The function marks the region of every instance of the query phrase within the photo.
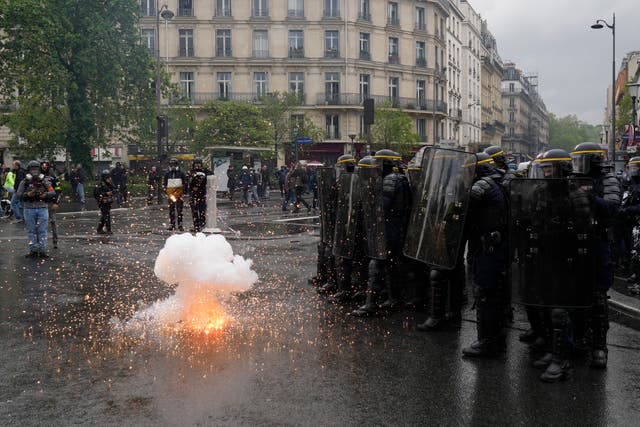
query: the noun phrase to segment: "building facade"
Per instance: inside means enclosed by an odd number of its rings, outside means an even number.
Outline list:
[[[527,76],[512,63],[505,63],[502,84],[502,97],[504,120],[506,127],[506,131],[502,138],[502,147],[513,153],[518,154],[523,157],[528,156],[532,158],[549,148],[549,119],[545,104],[538,94],[537,76],[533,75]]]
[[[298,93],[303,103],[299,110],[326,131],[326,141],[314,145],[319,160],[328,160],[350,149],[349,134],[363,135],[362,100],[372,97],[377,105],[386,102],[409,113],[422,142],[432,144],[442,137],[447,114],[446,75],[442,70],[446,65],[445,23],[449,13],[447,0],[213,0],[209,1],[167,0],[167,7],[175,14],[169,21],[157,17],[156,0],[142,0],[140,25],[143,41],[153,50],[159,40],[158,55],[163,59],[172,81],[179,85],[182,97],[195,106],[217,99],[257,102],[260,96],[274,91]]]
[[[447,57],[448,59],[446,72],[447,78],[447,96],[448,114],[443,135],[445,139],[449,141],[456,146],[460,146],[460,126],[462,118],[462,112],[461,105],[462,99],[461,86],[463,71],[461,60],[462,52],[462,43],[461,38],[462,24],[464,17],[459,7],[460,0],[449,0],[450,8],[450,12],[447,21]]]
[[[462,40],[462,84],[461,88],[462,96],[461,146],[470,151],[477,151],[481,138],[481,53],[482,49],[481,40],[481,20],[480,16],[467,1],[460,0],[459,4],[464,17],[461,34]]]
[[[503,121],[502,90],[502,82],[503,68],[502,61],[498,53],[496,40],[489,30],[486,21],[482,21],[482,29],[481,33],[482,41],[482,53],[481,90],[481,124],[482,132],[481,145],[479,148],[483,149],[489,146],[501,146],[505,128]]]

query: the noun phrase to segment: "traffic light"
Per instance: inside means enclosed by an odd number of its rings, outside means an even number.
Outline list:
[[[157,129],[158,135],[161,139],[162,138],[168,137],[168,117],[165,115],[159,115],[155,118],[157,118]]]

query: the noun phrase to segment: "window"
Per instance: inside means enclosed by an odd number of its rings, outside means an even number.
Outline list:
[[[416,27],[415,25],[416,30],[418,30],[425,31],[426,29],[425,8],[421,7],[416,7],[416,23],[415,21]]]
[[[397,107],[397,104],[399,100],[399,78],[397,77],[389,77],[388,84],[388,93],[392,103],[392,106]]]
[[[427,134],[426,129],[426,119],[422,118],[420,118],[416,120],[416,132],[419,137],[421,142],[426,142],[426,138]]]
[[[184,17],[189,16],[193,16],[193,1],[191,0],[179,0],[178,3],[178,16],[182,16]]]
[[[370,75],[368,74],[361,74],[359,77],[359,85],[360,101],[361,104],[364,99],[366,99],[370,98]]]
[[[389,37],[388,45],[388,49],[389,63],[394,64],[398,64],[399,62],[399,58],[398,53],[399,49],[398,44],[398,38],[394,37]]]
[[[304,0],[288,0],[288,16],[291,17],[304,17]]]
[[[182,97],[187,98],[193,100],[195,95],[194,88],[195,90],[194,73],[192,72],[179,72],[179,80],[181,91]]]
[[[509,122],[515,122],[515,113],[514,111],[510,111],[509,114]]]
[[[340,16],[339,9],[339,0],[324,0],[324,17],[338,17]]]
[[[141,3],[141,15],[144,16],[156,16],[156,0],[141,0],[140,5]]]
[[[325,73],[325,98],[328,104],[339,104],[340,86],[340,78],[339,73]]]
[[[231,39],[231,29],[222,29],[220,30],[216,30],[216,57],[232,57]]]
[[[179,29],[179,57],[194,57],[194,50],[193,41],[194,43],[193,34],[193,30],[189,29]]]
[[[304,57],[304,32],[301,30],[289,30],[289,58],[300,58]]]
[[[370,52],[370,34],[368,33],[360,33],[360,37],[359,41],[360,45],[360,59],[369,60],[371,59]]]
[[[510,97],[509,100],[509,107],[515,107],[515,99],[514,97]]]
[[[252,12],[252,16],[257,17],[267,17],[269,16],[268,7],[268,0],[252,0],[253,9]]]
[[[232,16],[231,5],[231,0],[216,0],[216,16],[219,17],[230,17]]]
[[[426,45],[424,41],[417,41],[416,44],[416,64],[417,66],[426,67]]]
[[[398,3],[394,2],[389,2],[388,7],[388,25],[397,26],[399,26],[398,5]]]
[[[330,58],[334,58],[339,56],[339,31],[325,31],[325,57]]]
[[[304,73],[300,72],[290,72],[289,75],[289,89],[290,93],[298,95],[298,99],[304,102]]]
[[[254,72],[254,82],[253,86],[254,90],[254,96],[256,99],[267,94],[268,90],[268,86],[267,73],[265,72]]]
[[[367,21],[371,21],[370,8],[370,1],[368,0],[359,0],[359,13],[358,18]]]
[[[141,33],[141,37],[143,45],[147,47],[152,53],[153,56],[155,56],[156,46],[155,34],[155,30],[153,29],[142,29]]]
[[[339,115],[335,114],[327,114],[326,117],[326,135],[327,139],[340,139],[339,124]]]
[[[218,99],[225,100],[229,100],[231,92],[231,72],[218,72],[217,75]]]
[[[513,83],[509,83],[509,92],[514,92],[515,90],[515,84]]]
[[[257,58],[266,58],[269,56],[268,47],[268,34],[266,30],[254,30],[253,35],[253,56]]]
[[[419,105],[423,105],[426,98],[426,81],[424,80],[417,80],[416,83],[416,96]]]

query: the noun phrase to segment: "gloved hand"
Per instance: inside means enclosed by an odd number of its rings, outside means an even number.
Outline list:
[[[36,193],[35,189],[33,189],[25,193],[25,194],[27,197],[32,199],[36,197]]]

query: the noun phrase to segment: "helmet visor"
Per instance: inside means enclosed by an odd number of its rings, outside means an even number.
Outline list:
[[[583,174],[588,174],[591,169],[591,156],[588,154],[572,154],[572,167],[574,173]]]
[[[630,162],[627,167],[629,177],[636,177],[640,176],[640,161],[638,162]]]

